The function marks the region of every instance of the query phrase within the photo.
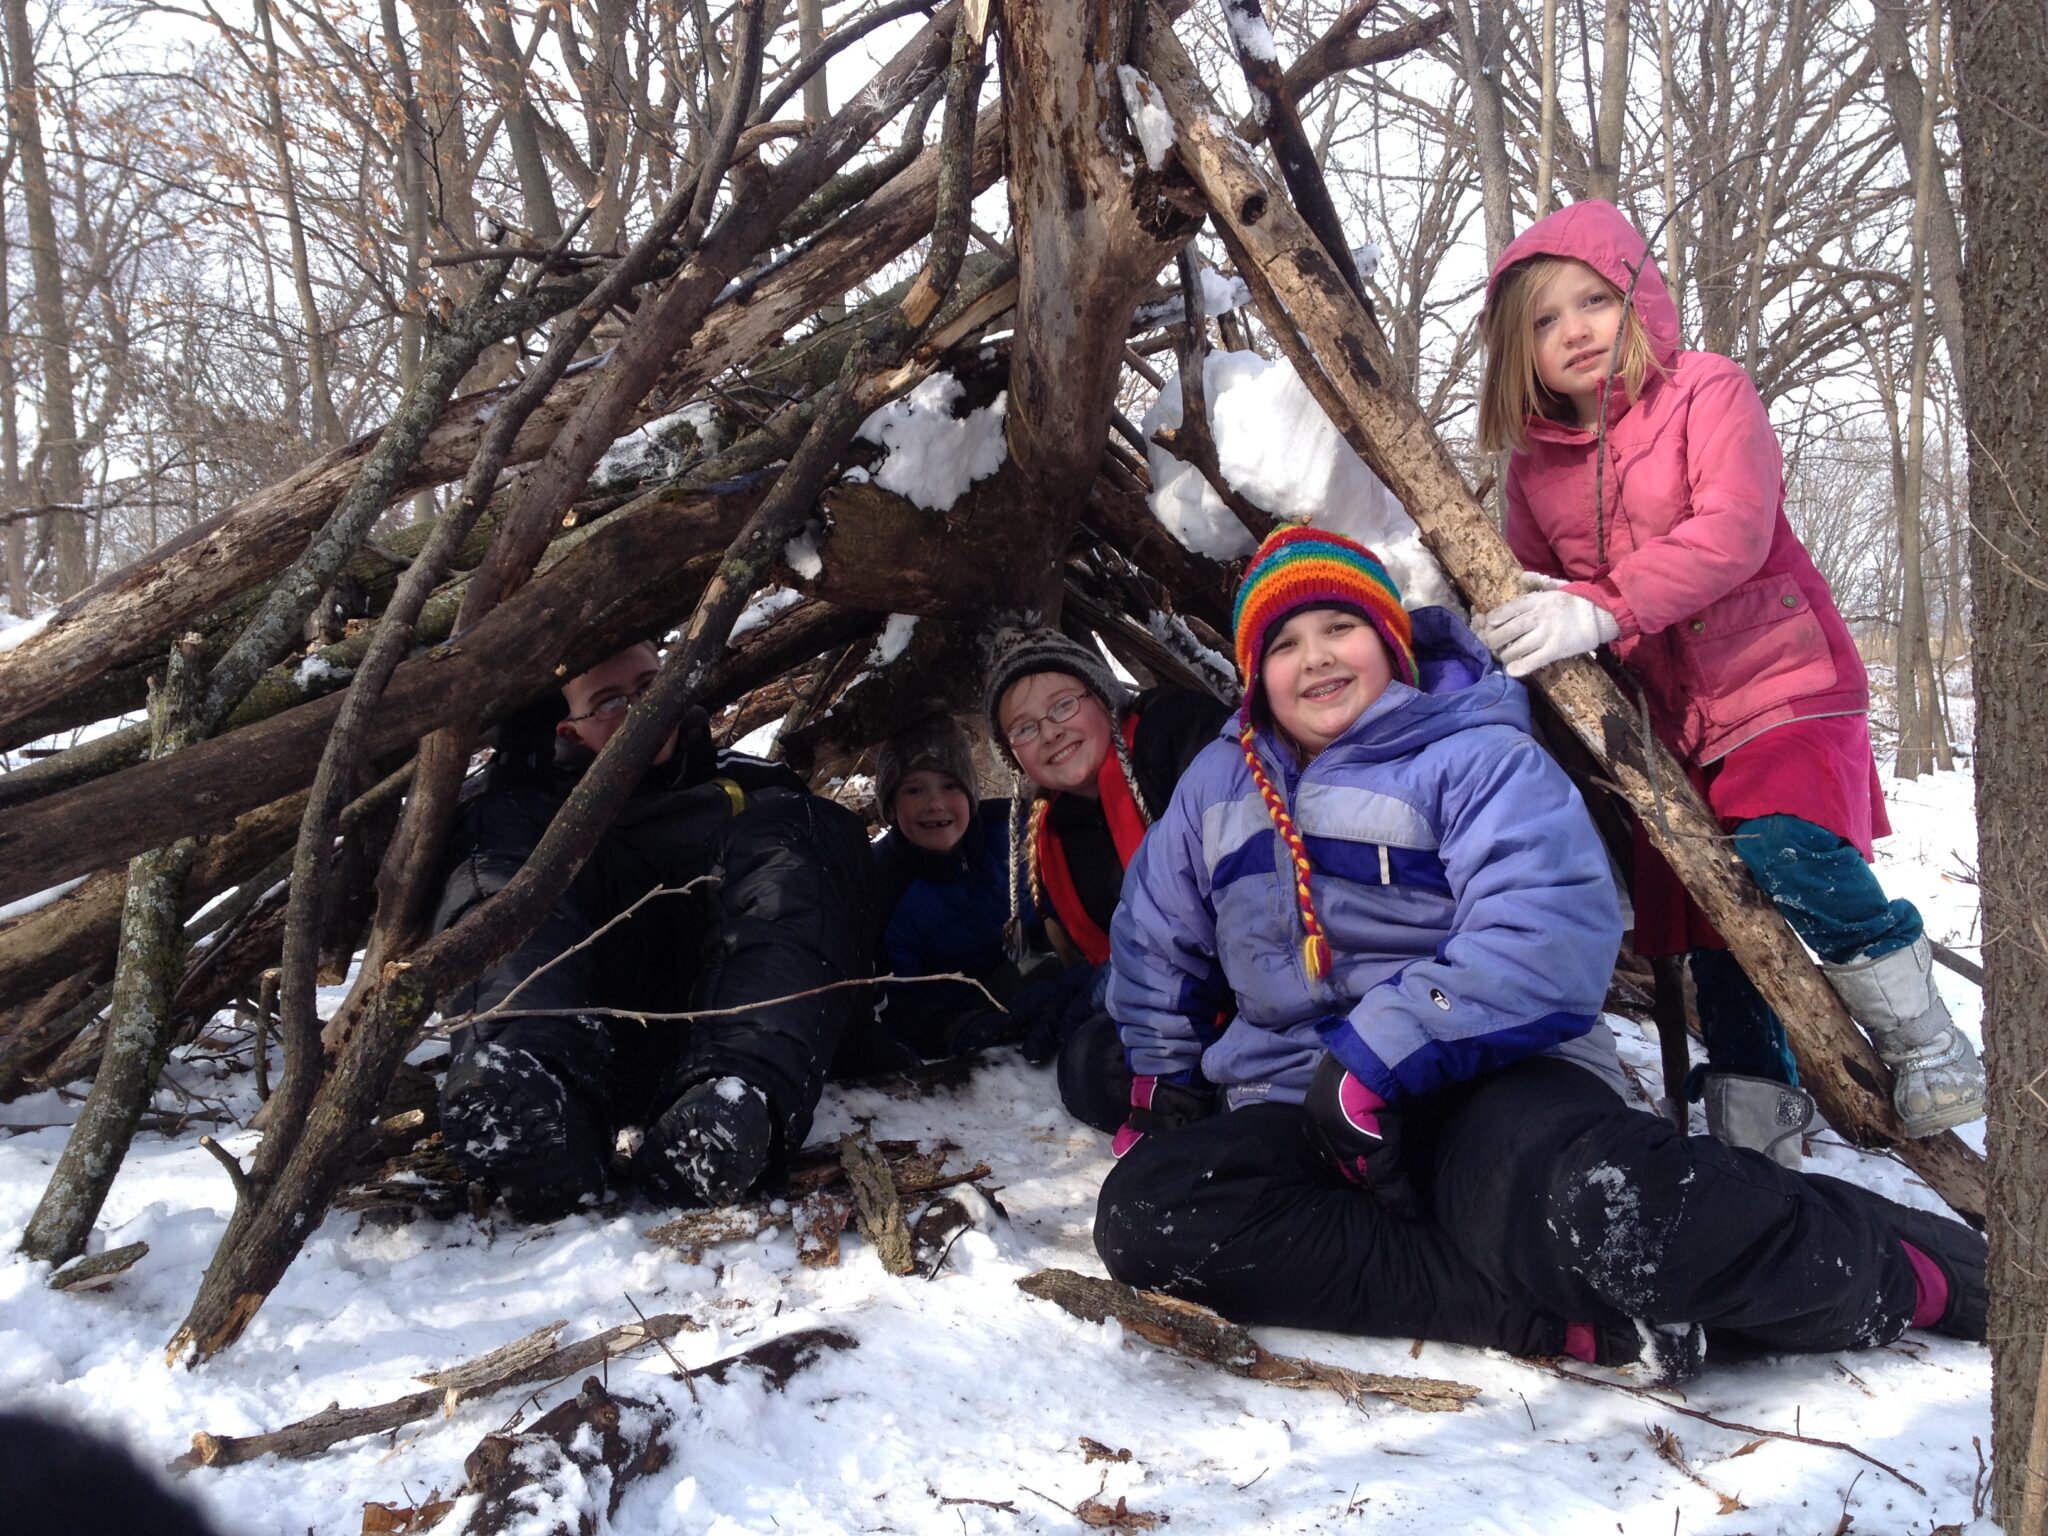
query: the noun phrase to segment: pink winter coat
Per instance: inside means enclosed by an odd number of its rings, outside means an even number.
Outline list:
[[[1676,308],[1640,234],[1612,203],[1585,200],[1539,221],[1505,249],[1489,281],[1489,298],[1507,268],[1534,255],[1578,258],[1626,293],[1634,268],[1643,268],[1632,301],[1667,374],[1652,373],[1641,397],[1632,403],[1619,381],[1610,386],[1600,522],[1594,516],[1596,434],[1533,415],[1527,445],[1513,455],[1507,478],[1506,540],[1526,568],[1571,579],[1570,590],[1606,608],[1619,624],[1618,654],[1641,680],[1658,734],[1682,761],[1709,764],[1759,733],[1792,720],[1863,713],[1868,709],[1867,674],[1828,588],[1785,518],[1782,454],[1755,386],[1741,367],[1719,354],[1681,351]]]

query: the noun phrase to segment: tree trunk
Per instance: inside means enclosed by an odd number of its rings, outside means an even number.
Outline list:
[[[0,166],[0,518],[0,555],[4,555],[4,569],[0,569],[0,579],[4,579],[7,610],[17,617],[30,613],[30,596],[27,589],[27,528],[19,512],[27,498],[21,472],[15,343],[9,273],[11,251],[5,193],[7,178]]]
[[[989,554],[1019,576],[1016,605],[1043,613],[1057,600],[1059,561],[1107,439],[1131,316],[1159,270],[1193,231],[1194,224],[1150,191],[1155,180],[1130,142],[1116,70],[1129,56],[1136,8],[1117,0],[1020,0],[1003,8],[1000,57],[1009,146],[1008,166],[1020,285],[1007,421],[1010,458],[1002,477],[1014,496],[1015,514],[989,530],[998,547]]]
[[[48,468],[45,487],[55,529],[58,596],[67,597],[83,588],[90,577],[81,447],[76,422],[72,365],[73,334],[66,310],[66,299],[49,172],[41,133],[34,40],[25,0],[0,0],[0,16],[4,16],[8,65],[7,125],[20,159],[42,380],[41,439]]]
[[[1926,309],[1926,279],[1934,165],[1934,99],[1928,94],[1916,129],[1917,147],[1910,253],[1911,364],[1901,492],[1896,502],[1902,593],[1895,659],[1898,738],[1895,772],[1906,780],[1951,765],[1950,753],[1941,720],[1930,648],[1922,526],[1926,424],[1926,397],[1930,324]],[[1940,31],[1939,0],[1930,0],[1928,27],[1931,68],[1938,70]]]
[[[1214,218],[1289,360],[1349,442],[1408,508],[1438,560],[1475,606],[1490,607],[1515,593],[1519,567],[1418,409],[1375,382],[1386,356],[1384,339],[1320,255],[1320,248],[1237,140],[1216,131],[1214,106],[1171,33],[1154,27],[1142,56],[1176,121],[1181,159],[1206,195]],[[1583,741],[1605,761],[1625,798],[1757,985],[1785,1021],[1805,1079],[1835,1129],[1857,1144],[1891,1145],[1954,1209],[1980,1218],[1984,1209],[1983,1165],[1955,1135],[1905,1141],[1891,1105],[1887,1072],[1775,910],[1761,896],[1705,806],[1598,665],[1578,658],[1546,670],[1536,684]]]
[[[1921,125],[1926,117],[1938,116],[1941,70],[1929,66],[1935,89],[1928,93],[1913,66],[1908,39],[1909,6],[1901,0],[1874,0],[1873,45],[1877,51],[1885,98],[1894,131],[1917,187],[1925,185],[1927,198],[1926,270],[1935,312],[1958,392],[1964,391],[1965,318],[1961,284],[1962,242],[1954,205],[1938,152],[1928,157]],[[1931,159],[1931,177],[1922,171]]]
[[[1619,202],[1621,182],[1621,162],[1625,136],[1625,114],[1628,91],[1630,52],[1630,21],[1628,0],[1606,0],[1603,37],[1600,99],[1589,187],[1591,196]]]
[[[1558,0],[1543,0],[1539,65],[1541,75],[1536,176],[1535,217],[1539,219],[1551,212],[1555,171],[1558,59],[1557,41],[1558,23]]]
[[[286,225],[294,287],[300,309],[306,352],[308,390],[311,400],[313,423],[310,435],[315,449],[325,452],[340,445],[343,433],[334,407],[329,377],[327,341],[312,283],[310,263],[285,124],[279,80],[280,67],[270,12],[271,0],[256,0],[256,12],[264,50],[265,68],[263,87],[266,132],[279,177],[280,206]]]
[[[1487,260],[1490,268],[1513,237],[1510,172],[1500,80],[1504,31],[1499,0],[1451,0],[1463,76],[1472,95],[1474,150],[1478,165]],[[1546,21],[1554,27],[1553,10],[1546,6]],[[1547,195],[1548,160],[1542,178]],[[1547,98],[1555,87],[1545,80]]]
[[[2042,764],[2048,761],[2048,696],[2042,689],[2042,657],[2048,654],[2048,378],[2041,365],[2040,337],[2048,319],[2048,259],[2039,236],[2048,219],[2048,145],[2038,128],[2048,121],[2048,38],[2035,14],[1990,0],[1959,0],[1954,13],[1965,222],[1970,234],[1963,282],[1974,298],[1965,315],[1971,573],[1977,698],[1977,821],[1985,973],[1984,1024],[1989,1091],[1988,1147],[1991,1175],[1992,1513],[2011,1536],[2042,1536],[2048,1525],[2048,1197],[2048,1111],[2040,1090],[2048,1075],[2048,800],[2042,795]]]
[[[173,1039],[172,995],[183,972],[184,954],[180,925],[185,880],[197,847],[189,835],[142,854],[131,862],[104,1054],[85,1105],[21,1241],[21,1251],[30,1258],[59,1265],[82,1253],[167,1059]],[[200,681],[191,661],[174,651],[153,712],[153,754],[160,758],[176,754],[195,732]]]

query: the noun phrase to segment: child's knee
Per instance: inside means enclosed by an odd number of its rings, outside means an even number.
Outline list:
[[[1096,1251],[1113,1279],[1142,1288],[1163,1288],[1164,1278],[1182,1268],[1181,1242],[1177,1241],[1177,1203],[1155,1178],[1147,1177],[1159,1137],[1147,1137],[1130,1150],[1112,1169],[1099,1193],[1093,1232]]]
[[[1587,1278],[1603,1294],[1626,1308],[1636,1293],[1647,1297],[1666,1258],[1674,1228],[1683,1221],[1692,1188],[1703,1175],[1694,1165],[1686,1139],[1659,1118],[1627,1110],[1589,1129],[1572,1150],[1557,1160],[1546,1190],[1547,1224],[1560,1246],[1560,1260]]]

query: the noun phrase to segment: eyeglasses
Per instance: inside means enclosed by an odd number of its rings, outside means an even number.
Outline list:
[[[1076,693],[1062,696],[1054,701],[1044,715],[1018,723],[1007,731],[1006,740],[1014,749],[1028,746],[1037,739],[1043,724],[1063,724],[1072,719],[1086,700],[1086,694]]]
[[[577,723],[592,719],[615,720],[624,716],[646,693],[652,685],[653,679],[649,679],[634,691],[605,698],[596,703],[585,714],[567,717],[567,723]]]

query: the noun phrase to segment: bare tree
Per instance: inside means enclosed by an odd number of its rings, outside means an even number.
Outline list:
[[[1982,0],[1962,0],[1955,8],[1956,72],[1962,143],[1966,289],[1978,298],[1965,312],[1973,635],[1977,685],[1978,846],[1986,979],[1984,1023],[1989,1089],[1991,1300],[1989,1331],[1993,1352],[1993,1514],[2007,1531],[2026,1536],[2048,1529],[2048,1209],[2048,1115],[2040,1091],[2048,1076],[2048,923],[2048,803],[2041,794],[2041,764],[2048,759],[2048,702],[2040,686],[2041,657],[2048,642],[2048,401],[2039,384],[2038,337],[2048,317],[2048,283],[2038,259],[2038,234],[2048,207],[2048,41],[2034,16]]]

